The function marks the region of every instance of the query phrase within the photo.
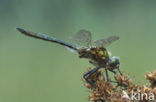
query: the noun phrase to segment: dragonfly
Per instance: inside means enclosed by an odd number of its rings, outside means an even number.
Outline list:
[[[84,58],[89,59],[89,63],[93,64],[96,67],[94,68],[83,75],[83,77],[86,81],[92,85],[94,85],[94,82],[90,81],[89,78],[97,71],[102,68],[106,69],[105,70],[106,76],[106,80],[109,81],[108,71],[112,72],[115,74],[117,73],[115,69],[117,69],[120,74],[122,75],[121,71],[120,70],[120,64],[119,57],[113,56],[111,57],[110,53],[109,52],[106,48],[114,42],[118,40],[120,38],[117,36],[111,36],[105,39],[103,39],[92,41],[92,39],[91,32],[84,29],[81,30],[76,33],[72,38],[72,40],[76,43],[75,45],[64,41],[62,40],[57,39],[51,36],[49,36],[45,34],[29,31],[21,28],[17,28],[18,31],[27,36],[32,37],[43,40],[51,42],[56,43],[63,46],[68,48],[69,49],[78,53],[79,58]]]

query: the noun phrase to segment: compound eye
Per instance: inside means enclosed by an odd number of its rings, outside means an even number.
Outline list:
[[[119,62],[119,57],[114,56],[110,59],[112,59],[112,61]]]

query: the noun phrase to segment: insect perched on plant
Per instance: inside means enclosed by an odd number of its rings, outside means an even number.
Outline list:
[[[104,68],[106,73],[106,77],[107,81],[109,81],[108,74],[108,70],[114,73],[116,73],[115,69],[117,69],[121,75],[122,73],[120,71],[119,67],[120,65],[119,58],[114,56],[112,57],[110,57],[110,55],[108,51],[107,52],[106,47],[112,43],[113,42],[119,39],[119,37],[117,36],[113,36],[106,38],[108,39],[104,39],[98,40],[93,42],[93,46],[92,43],[91,36],[91,32],[90,32],[86,30],[81,30],[75,34],[72,38],[72,39],[78,43],[75,44],[82,45],[80,44],[85,44],[85,47],[84,45],[82,46],[73,45],[64,41],[56,39],[56,38],[39,33],[28,31],[21,28],[17,28],[17,30],[26,35],[32,37],[40,39],[47,41],[53,42],[64,46],[72,50],[77,52],[79,54],[79,58],[85,58],[89,59],[89,62],[95,66],[97,67],[93,69],[84,74],[83,78],[89,83],[92,85],[94,84],[93,82],[89,80],[90,76],[96,72],[98,70],[102,68]]]

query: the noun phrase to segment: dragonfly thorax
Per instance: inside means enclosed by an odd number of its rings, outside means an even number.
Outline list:
[[[101,47],[93,47],[89,48],[83,48],[78,50],[79,57],[81,58],[85,58],[90,59],[90,62],[95,65],[103,67],[106,66],[109,61],[109,54],[106,49],[107,48]]]

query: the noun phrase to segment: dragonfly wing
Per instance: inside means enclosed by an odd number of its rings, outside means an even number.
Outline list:
[[[88,31],[84,29],[83,29],[79,31],[71,38],[74,43],[77,43],[74,45],[84,46],[82,47],[87,47],[91,46],[91,32]]]
[[[105,39],[101,39],[96,41],[94,41],[94,45],[98,47],[105,47],[106,48],[107,47],[112,43],[119,39],[119,37],[117,36],[111,36]]]

